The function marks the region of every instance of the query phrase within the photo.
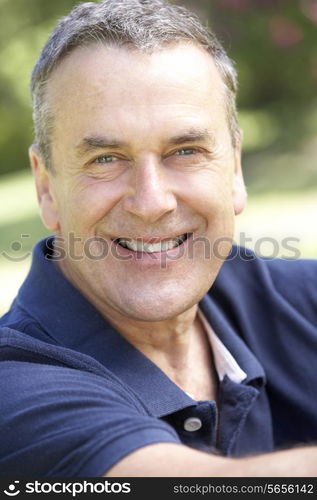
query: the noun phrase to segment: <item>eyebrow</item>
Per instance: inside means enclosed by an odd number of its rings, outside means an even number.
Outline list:
[[[118,141],[112,138],[108,138],[103,136],[93,136],[89,137],[85,137],[76,147],[76,150],[79,155],[87,154],[96,150],[97,149],[118,149],[127,146],[127,144],[121,141]]]
[[[113,138],[102,136],[91,136],[83,138],[76,147],[76,152],[80,155],[88,154],[97,150],[98,149],[120,149],[128,146],[127,142],[120,141]],[[191,142],[192,143],[197,142],[210,141],[214,144],[214,136],[206,129],[195,129],[191,128],[178,135],[174,136],[167,140],[168,146],[173,146]]]
[[[177,145],[186,143],[190,142],[192,143],[196,142],[211,141],[212,143],[216,142],[214,136],[206,129],[194,129],[192,128],[179,135],[173,137],[168,140],[168,145]]]

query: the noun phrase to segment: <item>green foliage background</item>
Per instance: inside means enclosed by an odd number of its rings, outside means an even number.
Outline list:
[[[317,0],[172,0],[176,3],[191,7],[214,30],[235,62],[239,74],[240,88],[238,99],[240,122],[244,132],[244,170],[249,189],[257,191],[275,188],[282,189],[294,189],[310,187],[316,184],[317,176],[316,145],[317,125]],[[32,140],[31,107],[29,93],[29,79],[32,68],[51,28],[55,25],[57,19],[68,12],[78,2],[71,0],[0,0],[0,97],[1,101],[0,116],[0,174],[28,168],[27,149]]]

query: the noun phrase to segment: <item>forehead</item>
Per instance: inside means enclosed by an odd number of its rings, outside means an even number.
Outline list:
[[[94,44],[89,46],[77,48],[59,64],[50,78],[47,96],[57,127],[62,123],[65,131],[71,129],[74,135],[81,135],[86,132],[85,128],[104,126],[125,128],[127,122],[131,123],[132,118],[152,128],[166,122],[166,126],[179,120],[199,120],[201,115],[208,115],[210,119],[225,121],[225,86],[211,56],[204,50],[191,44],[178,44],[151,53],[147,53],[132,49],[106,46],[102,44]]]

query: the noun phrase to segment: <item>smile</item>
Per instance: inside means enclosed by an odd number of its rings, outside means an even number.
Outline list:
[[[179,246],[185,242],[189,238],[189,233],[185,233],[181,235],[174,238],[161,240],[162,241],[154,241],[158,238],[151,238],[153,240],[145,241],[141,238],[136,239],[124,238],[117,238],[114,242],[124,248],[137,252],[149,253],[164,252],[170,250]]]

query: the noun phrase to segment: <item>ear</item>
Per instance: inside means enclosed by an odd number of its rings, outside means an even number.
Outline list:
[[[233,204],[235,215],[239,215],[245,207],[247,198],[247,194],[242,172],[241,161],[241,145],[239,142],[235,149],[234,155],[235,157],[235,166],[233,176],[233,189],[232,194],[233,200]]]
[[[48,171],[45,166],[41,155],[38,149],[37,145],[33,144],[29,149],[29,157],[35,181],[40,213],[43,223],[50,231],[57,231],[60,229],[58,208],[56,199],[54,193],[52,179],[54,173]]]

